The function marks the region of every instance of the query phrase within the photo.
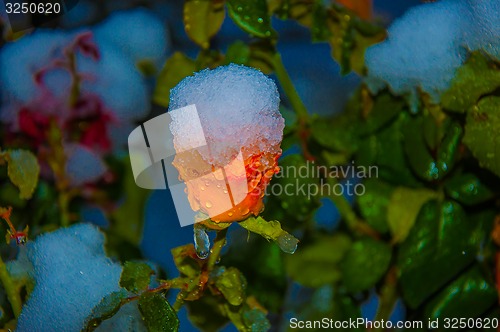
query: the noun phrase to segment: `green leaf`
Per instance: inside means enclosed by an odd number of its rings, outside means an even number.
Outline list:
[[[337,60],[341,66],[341,72],[344,76],[353,70],[359,74],[365,73],[364,60],[365,51],[368,47],[383,40],[385,36],[385,31],[384,29],[361,20],[347,11],[338,7],[331,9],[330,14],[331,19],[329,20],[328,25],[331,33],[330,42],[332,49],[332,57]]]
[[[181,274],[190,277],[195,277],[200,275],[201,269],[201,264],[197,257],[195,249],[193,244],[189,244],[183,246],[177,247],[171,250],[175,265]]]
[[[283,254],[278,245],[274,242],[269,242],[260,237],[254,236],[249,238],[245,246],[230,247],[227,253],[222,257],[222,263],[226,266],[233,266],[239,269],[246,278],[248,282],[248,287],[247,294],[250,294],[256,298],[260,304],[270,311],[275,312],[279,311],[282,306],[287,287],[287,279],[284,264],[284,258],[292,255]],[[245,234],[240,234],[241,238],[246,238]]]
[[[341,273],[339,264],[351,245],[351,240],[347,235],[341,234],[337,234],[332,236],[322,236],[309,245],[303,247],[295,254],[291,256],[287,256],[285,260],[285,265],[287,273],[293,280],[307,287],[318,287],[327,284],[331,284],[341,279]]]
[[[430,319],[442,318],[475,318],[481,316],[492,306],[497,302],[498,295],[494,284],[487,280],[478,266],[475,266],[455,280],[436,296],[425,308],[425,316]]]
[[[120,282],[120,286],[125,288],[130,291],[136,293],[147,289],[150,283],[150,279],[154,272],[148,264],[128,261],[124,265],[121,275]]]
[[[330,285],[326,285],[315,290],[310,301],[299,301],[300,305],[296,305],[293,307],[299,307],[294,311],[297,312],[296,316],[305,321],[319,321],[326,317],[327,317],[335,322],[342,322],[356,319],[361,317],[360,306],[349,296],[343,291],[336,287]],[[303,330],[312,331],[324,331],[327,329],[315,326],[317,328],[308,328]],[[367,331],[362,327],[357,328],[351,328],[345,330],[354,331]],[[285,330],[290,332],[300,330],[301,330],[290,326]]]
[[[243,321],[248,331],[255,332],[264,332],[268,331],[271,327],[271,325],[267,318],[265,313],[260,310],[256,309],[247,310],[243,311]]]
[[[414,117],[409,120],[402,129],[403,129],[404,139],[404,147],[406,156],[412,169],[419,178],[429,182],[435,181],[443,177],[446,171],[438,167],[438,164],[428,148],[423,135],[423,117]]]
[[[320,42],[327,41],[331,34],[327,24],[328,14],[327,9],[323,6],[322,2],[317,2],[313,5],[312,22],[311,31],[311,35],[313,42]]]
[[[434,200],[425,204],[420,211],[416,222],[405,241],[401,244],[398,254],[398,265],[400,273],[400,282],[404,299],[411,308],[416,308],[435,292],[475,259],[477,250],[474,243],[475,238],[471,237],[474,229],[474,224],[468,220],[461,206],[449,200],[442,203]]]
[[[122,239],[123,239],[134,245],[138,245],[142,238],[142,232],[144,217],[144,213],[146,202],[152,191],[140,188],[136,185],[128,159],[123,162],[126,162],[125,173],[123,176],[123,183],[122,196],[123,200],[117,209],[112,212],[111,217],[113,221],[111,225],[111,231]]]
[[[178,84],[184,78],[193,74],[197,70],[195,61],[189,58],[181,52],[175,52],[168,60],[158,76],[155,90],[153,96],[153,101],[159,105],[164,107],[168,107],[170,99],[170,90]]]
[[[347,154],[352,154],[356,149],[360,143],[358,126],[354,125],[356,119],[349,115],[343,114],[332,119],[327,119],[320,117],[314,118],[311,124],[311,134],[315,141],[321,145],[333,151],[340,152]]]
[[[363,134],[370,134],[380,129],[391,121],[395,119],[400,113],[404,111],[406,104],[403,99],[398,99],[388,93],[381,93],[375,100],[373,106],[366,117],[362,123],[363,128],[362,131]]]
[[[214,296],[206,293],[203,297],[196,301],[189,301],[185,303],[188,309],[188,316],[190,321],[201,330],[208,332],[216,332],[221,330],[224,325],[226,325],[229,320],[224,314],[223,306],[224,304],[224,299],[219,296]]]
[[[361,313],[360,306],[355,303],[352,298],[338,291],[334,292],[334,299],[332,313],[327,317],[332,317],[336,321],[349,321],[350,319],[355,320],[361,317]],[[365,331],[365,329],[361,327],[357,328],[351,328],[350,331]],[[319,331],[324,331],[323,329]]]
[[[128,296],[128,294],[124,289],[112,293],[106,296],[100,301],[98,305],[93,308],[91,313],[86,320],[87,321],[85,331],[94,331],[103,321],[112,317],[118,312]]]
[[[224,20],[225,14],[223,2],[211,0],[186,0],[184,4],[184,20],[185,30],[190,39],[203,48],[208,49],[210,45],[209,41],[219,30]]]
[[[257,0],[253,1],[241,0],[228,0],[227,2],[228,12],[233,21],[244,31],[254,36],[261,38],[270,38],[276,34],[271,25],[271,21],[268,12],[267,4],[266,0]]]
[[[145,292],[139,297],[138,306],[143,318],[145,324],[150,332],[175,332],[179,330],[179,320],[175,311],[170,305],[163,295],[156,293],[151,293]]]
[[[479,160],[480,166],[485,168],[500,176],[500,97],[487,97],[481,99],[477,106],[472,111],[468,112],[466,121],[465,130],[464,142],[472,152],[475,158]]]
[[[258,234],[264,237],[265,239],[275,241],[283,252],[287,253],[292,254],[296,251],[299,240],[292,235],[283,230],[279,221],[267,221],[260,217],[251,217],[239,223],[239,225],[251,232]]]
[[[35,155],[32,152],[24,150],[9,150],[0,154],[8,162],[8,176],[13,184],[21,191],[19,195],[21,199],[30,199],[32,196],[37,185],[40,171],[40,167]]]
[[[452,82],[451,88],[441,96],[441,104],[447,109],[458,112],[465,112],[475,105],[477,101],[483,96],[493,92],[500,86],[500,71],[493,65],[488,63],[487,59],[483,55],[478,52],[472,54],[468,61],[462,67],[458,69],[455,77]]]
[[[432,190],[424,189],[414,189],[403,187],[396,187],[392,193],[387,211],[387,221],[393,237],[393,242],[401,242],[405,240],[408,234],[415,223],[422,206],[428,201],[432,199],[437,198],[438,194]]]
[[[224,267],[220,267],[213,271],[213,279],[218,290],[223,294],[226,299],[231,305],[236,306],[241,305],[245,299],[246,295],[245,292],[247,285],[246,279],[241,272],[237,269],[233,267],[226,268]]]
[[[493,191],[488,188],[474,173],[464,173],[466,174],[461,174],[450,179],[445,183],[445,189],[447,194],[452,198],[465,205],[475,205],[480,204],[492,199],[494,195]]]
[[[461,125],[455,122],[451,122],[447,128],[444,137],[437,150],[437,163],[439,170],[440,168],[445,175],[450,172],[454,166],[456,161],[463,133],[463,130]]]
[[[356,154],[356,163],[365,167],[378,166],[378,177],[386,182],[401,185],[413,187],[421,186],[420,182],[416,179],[407,162],[403,147],[403,138],[401,134],[408,120],[409,116],[406,112],[401,112],[396,120],[392,124],[369,136],[363,138],[360,148]]]
[[[226,65],[232,63],[245,65],[249,63],[251,53],[250,48],[247,44],[241,41],[236,41],[228,47],[226,54],[225,61]]]
[[[364,182],[365,194],[358,196],[357,203],[360,209],[361,214],[368,224],[381,233],[386,233],[389,229],[387,217],[387,212],[394,187],[384,182],[377,179],[368,179]]]
[[[244,332],[265,332],[269,330],[271,326],[269,322],[266,317],[266,314],[260,310],[255,308],[254,309],[250,308],[246,305],[238,307],[231,306],[227,303],[224,307],[225,315],[230,319],[238,330]]]
[[[280,159],[280,165],[281,171],[273,176],[273,181],[267,191],[272,195],[276,195],[280,199],[282,208],[291,216],[299,220],[306,220],[314,211],[319,205],[319,177],[316,175],[318,172],[315,166],[311,163],[306,161],[302,155],[293,154]]]
[[[382,242],[377,241],[371,238],[365,238],[354,243],[347,252],[342,261],[341,265],[342,279],[346,289],[350,292],[357,292],[369,289],[374,286],[385,273],[389,266],[391,258],[391,250],[389,246]]]

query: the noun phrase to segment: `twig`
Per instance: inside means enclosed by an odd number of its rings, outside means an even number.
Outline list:
[[[375,319],[375,321],[380,321],[382,320],[387,321],[390,317],[397,299],[397,275],[396,268],[392,266],[387,273],[384,284],[382,287],[380,296],[379,305]],[[374,329],[374,331],[383,331],[383,328],[377,328],[379,329]]]
[[[218,260],[219,260],[222,249],[226,243],[227,228],[217,232],[217,235],[214,241],[214,244],[207,262],[207,270],[210,272],[214,267]]]

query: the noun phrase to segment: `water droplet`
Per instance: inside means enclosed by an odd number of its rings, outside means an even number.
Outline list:
[[[223,190],[224,194],[227,194],[229,192],[227,191],[229,190],[225,189]]]
[[[194,177],[198,177],[200,175],[198,171],[195,169],[190,168],[189,170],[190,176]]]
[[[200,190],[203,191],[205,191],[205,187],[201,186],[200,185]]]
[[[286,253],[292,254],[296,251],[298,244],[298,239],[291,235],[287,233],[284,233],[278,237],[277,242],[282,251]]]
[[[229,212],[228,215],[230,217],[234,216],[233,215],[233,212]]]
[[[205,259],[209,256],[210,250],[210,242],[209,237],[205,229],[198,227],[194,227],[194,243],[197,256],[201,259]]]
[[[248,214],[250,211],[246,206],[241,212],[241,213],[243,216]]]
[[[209,201],[208,200],[205,204],[205,205],[207,208],[211,208],[213,206],[211,202]]]
[[[259,18],[257,19],[258,23],[263,23],[264,22],[263,18]]]

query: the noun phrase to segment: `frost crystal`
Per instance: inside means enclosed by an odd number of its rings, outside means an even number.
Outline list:
[[[106,295],[120,289],[119,282],[122,267],[105,256],[104,247],[104,236],[96,227],[89,224],[78,224],[71,227],[60,229],[54,232],[39,236],[35,241],[27,244],[26,256],[33,265],[33,269],[30,273],[35,282],[35,287],[23,309],[18,321],[17,331],[80,331],[84,326],[85,321],[91,311],[101,300]]]
[[[394,22],[388,30],[388,38],[383,42],[369,48],[366,53],[366,63],[369,73],[367,82],[371,90],[376,91],[383,88],[386,82],[395,94],[415,93],[417,89],[421,89],[431,95],[438,102],[440,94],[446,90],[455,75],[456,69],[462,65],[467,58],[467,51],[480,50],[500,59],[500,3],[496,1],[483,0],[479,1],[465,0],[446,0],[427,4],[412,8],[402,17]]]
[[[181,81],[171,92],[170,104],[169,109],[174,110],[195,103],[209,149],[202,152],[203,159],[214,165],[225,166],[238,155],[241,150],[247,155],[252,155],[262,153],[276,153],[282,140],[284,121],[279,111],[279,96],[277,88],[274,82],[259,71],[243,66],[233,64],[211,70],[204,70]],[[174,136],[174,144],[177,149],[181,147],[189,146],[193,131],[189,124],[195,123],[181,113],[172,113],[172,120],[171,129]]]

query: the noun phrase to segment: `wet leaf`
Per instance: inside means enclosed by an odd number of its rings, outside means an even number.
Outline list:
[[[198,260],[195,249],[193,244],[189,244],[183,246],[177,247],[171,250],[175,265],[181,274],[190,277],[195,277],[199,275],[201,271],[201,262]]]
[[[247,285],[246,279],[241,272],[237,269],[233,267],[225,268],[226,267],[221,267],[214,271],[213,272],[213,279],[218,290],[223,294],[226,299],[231,305],[236,306],[241,305],[245,299],[246,295],[245,293]]]
[[[406,106],[405,102],[401,99],[397,99],[393,96],[388,93],[383,93],[376,98],[372,107],[364,120],[362,134],[370,134],[378,130],[393,120],[402,112],[403,112]]]
[[[355,120],[349,116],[342,115],[331,120],[319,117],[313,120],[311,124],[311,133],[313,138],[321,145],[333,151],[340,152],[347,154],[350,154],[355,151],[359,143],[359,132],[358,127],[353,125]]]
[[[246,246],[230,247],[228,251],[222,258],[222,264],[226,266],[234,266],[240,270],[247,280],[248,284],[247,294],[255,296],[259,302],[269,311],[277,312],[282,307],[287,287],[287,279],[284,264],[284,258],[292,255],[284,254],[275,242],[269,242],[260,237],[254,236],[247,239],[247,232],[236,232],[232,234],[233,241],[245,241]]]
[[[189,320],[197,327],[201,330],[208,332],[215,332],[220,331],[223,326],[226,325],[229,320],[224,314],[224,312],[222,308],[224,304],[224,299],[219,296],[218,297],[207,294],[198,300],[186,302],[186,304],[188,311]]]
[[[181,52],[175,52],[166,62],[157,79],[156,87],[153,96],[153,101],[159,105],[164,107],[168,107],[170,99],[170,90],[178,84],[184,78],[193,74],[196,70],[196,66],[195,61],[189,58]]]
[[[267,318],[265,313],[260,310],[256,309],[247,310],[243,311],[243,321],[245,326],[247,327],[248,331],[255,332],[267,332],[271,327],[271,325]]]
[[[244,31],[254,36],[261,38],[269,38],[275,35],[275,31],[271,28],[271,21],[268,12],[267,4],[266,0],[257,0],[253,1],[239,0],[228,0],[227,2],[228,12],[233,21]]]
[[[447,194],[452,198],[465,205],[476,205],[487,201],[493,198],[494,194],[477,176],[472,173],[464,173],[466,174],[461,174],[452,178],[445,183],[445,189]]]
[[[492,65],[488,63],[487,59],[481,53],[473,53],[467,62],[462,67],[458,69],[455,77],[452,82],[451,88],[441,96],[441,104],[447,109],[458,112],[465,112],[475,105],[477,101],[483,96],[496,90],[500,85],[500,70]]]
[[[228,47],[226,54],[225,61],[226,65],[232,63],[245,65],[249,63],[251,53],[250,48],[248,45],[241,41],[236,41]]]
[[[412,118],[407,122],[403,128],[404,138],[404,147],[406,156],[412,169],[419,178],[430,182],[435,181],[443,177],[447,170],[440,168],[426,144],[423,134],[423,118],[418,117],[416,118]]]
[[[413,187],[421,186],[421,183],[417,180],[409,167],[403,147],[403,138],[401,133],[408,120],[409,116],[406,112],[402,112],[394,123],[390,126],[362,139],[359,149],[356,154],[356,164],[367,167],[374,166],[378,166],[378,177],[386,182],[401,185]]]
[[[23,150],[9,150],[1,153],[2,157],[8,162],[8,176],[13,184],[20,190],[19,195],[21,199],[31,199],[37,185],[40,171],[40,167],[35,155],[32,152]]]
[[[350,292],[357,292],[369,289],[375,285],[385,273],[389,266],[391,258],[391,250],[389,246],[382,242],[369,238],[365,238],[354,243],[347,252],[343,259],[341,264],[342,280],[346,288]]]
[[[424,189],[414,189],[403,187],[396,187],[392,193],[387,211],[387,221],[393,237],[393,242],[401,242],[405,240],[408,234],[415,223],[422,206],[429,200],[437,198],[438,194],[432,190]]]
[[[394,187],[384,182],[377,179],[368,179],[364,182],[365,194],[358,196],[357,203],[360,209],[361,214],[368,224],[381,233],[386,233],[389,229],[387,217],[387,212],[391,197]]]
[[[92,313],[90,315],[87,319],[86,327],[85,331],[93,331],[105,320],[110,318],[116,314],[124,303],[124,300],[128,297],[128,293],[124,290],[114,292],[106,296],[101,300],[99,304],[92,309]]]
[[[186,0],[184,4],[184,20],[185,30],[190,39],[200,46],[205,49],[209,48],[210,44],[209,41],[219,30],[224,20],[225,14],[223,1],[207,0]]]
[[[461,125],[453,121],[447,128],[444,137],[437,150],[437,164],[439,169],[445,174],[449,173],[453,168],[456,162],[458,152],[461,142],[463,131]]]
[[[258,309],[254,309],[250,308],[246,305],[238,307],[231,306],[228,304],[224,306],[225,314],[231,321],[239,331],[252,332],[265,332],[269,330],[271,326],[269,322],[266,317],[265,313]]]
[[[475,108],[468,113],[465,128],[464,142],[472,152],[475,158],[479,160],[480,166],[485,168],[500,176],[500,97],[488,97],[482,99]]]
[[[138,301],[138,306],[148,331],[160,332],[175,332],[179,330],[179,320],[175,311],[170,305],[163,295],[156,293],[151,293],[145,292],[140,297]]]
[[[143,290],[147,289],[150,283],[150,279],[154,272],[148,264],[128,261],[124,264],[120,279],[120,286],[125,288],[130,291],[137,293]]]
[[[304,220],[313,213],[316,208],[320,206],[319,201],[319,181],[318,172],[315,166],[310,162],[306,162],[302,155],[292,154],[280,160],[281,171],[273,176],[273,181],[267,189],[268,194],[279,196],[278,197],[281,202],[281,207],[285,210],[287,214],[300,220]],[[299,175],[299,170],[304,175]]]
[[[478,266],[475,266],[459,277],[450,284],[433,299],[425,308],[425,316],[431,319],[440,318],[441,321],[444,318],[473,318],[478,317],[485,313],[489,308],[497,302],[497,292],[494,284],[488,281]]]
[[[260,217],[251,217],[243,221],[238,224],[243,227],[249,231],[260,235],[264,237],[265,239],[275,241],[283,252],[293,254],[297,248],[299,240],[292,235],[282,229],[280,222],[276,221],[267,221]]]
[[[337,234],[332,236],[323,236],[317,239],[312,244],[302,247],[295,255],[285,257],[285,265],[287,273],[293,280],[307,287],[319,287],[326,284],[331,284],[341,279],[341,273],[339,264],[342,259],[351,246],[351,240],[347,235],[341,234]]]
[[[475,259],[476,252],[474,240],[471,236],[475,225],[469,221],[460,205],[451,201],[446,201],[442,203],[434,200],[427,203],[422,207],[415,224],[405,241],[401,244],[398,254],[398,265],[400,273],[400,282],[405,300],[411,308],[415,308],[421,304],[431,295],[451,279],[460,271]]]

